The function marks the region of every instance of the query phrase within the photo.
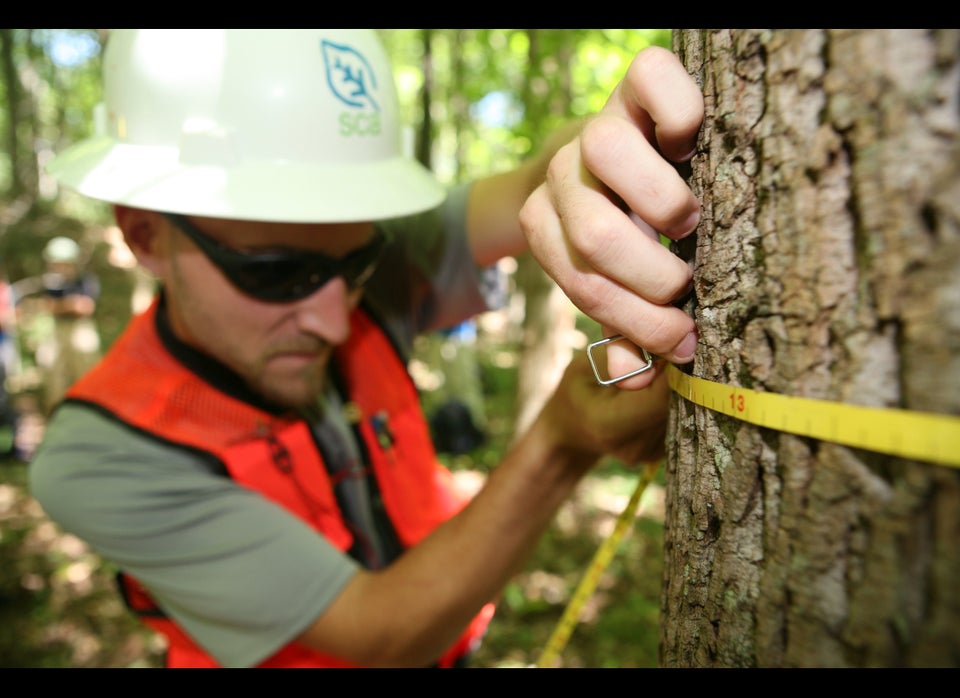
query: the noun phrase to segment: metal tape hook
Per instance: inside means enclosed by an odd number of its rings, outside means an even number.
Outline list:
[[[612,385],[645,372],[652,368],[654,363],[654,358],[646,349],[639,347],[646,364],[640,368],[629,373],[614,378],[606,379],[601,378],[600,374],[593,355],[594,348],[614,342],[626,339],[623,334],[617,334],[591,343],[587,348],[587,354],[596,379],[599,384],[603,386]]]

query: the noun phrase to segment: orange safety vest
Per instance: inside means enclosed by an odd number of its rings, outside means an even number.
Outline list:
[[[274,415],[221,392],[176,360],[164,347],[156,328],[157,301],[136,319],[113,344],[104,360],[71,387],[66,399],[98,405],[119,420],[175,444],[208,452],[221,461],[234,481],[261,493],[307,522],[339,549],[347,551],[354,540],[335,498],[333,486],[307,423],[296,415]],[[335,354],[351,403],[386,510],[402,544],[409,548],[466,505],[466,500],[455,492],[451,473],[437,460],[416,390],[396,349],[367,314],[359,309],[352,314],[350,339]],[[220,665],[155,605],[146,590],[129,576],[120,574],[125,599],[146,623],[168,637],[167,667],[215,667]],[[266,667],[347,667],[350,663],[291,642],[259,666]],[[437,664],[449,667],[477,645],[495,611],[489,602]]]

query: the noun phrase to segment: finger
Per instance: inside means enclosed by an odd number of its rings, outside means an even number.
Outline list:
[[[594,342],[588,349],[589,360],[593,367],[593,382],[603,385],[613,385],[630,390],[644,389],[654,379],[657,372],[656,365],[651,362],[641,349],[611,328],[601,327],[602,336],[606,341]]]
[[[668,159],[677,162],[688,160],[695,152],[697,135],[704,117],[704,102],[702,92],[674,53],[661,47],[651,46],[638,53],[632,62],[624,78],[612,94],[603,112],[629,119],[642,128]]]
[[[644,368],[649,364],[640,347],[625,338],[623,340],[612,342],[604,345],[606,357],[605,366],[608,379],[624,376]],[[661,368],[655,364],[644,372],[613,384],[619,388],[627,390],[637,390],[645,388],[653,382]],[[602,327],[603,337],[611,337],[620,334],[610,327]]]
[[[533,256],[579,309],[594,320],[625,335],[633,342],[660,356],[677,363],[685,363],[692,360],[696,342],[695,327],[692,319],[677,307],[654,303],[640,296],[645,290],[633,290],[599,272],[583,260],[568,243],[563,225],[545,189],[541,186],[527,201],[521,213],[521,223],[527,236]],[[661,246],[656,246],[657,251],[674,257]],[[634,225],[634,237],[645,237],[637,232]],[[637,264],[628,259],[627,264]]]
[[[623,119],[601,114],[587,123],[582,130],[580,153],[585,167],[645,222],[671,239],[679,239],[691,233],[699,222],[701,208],[699,200],[677,171],[653,147],[635,127]]]
[[[640,214],[625,212],[610,199],[604,185],[581,167],[580,149],[563,148],[557,155],[547,176],[553,211],[543,211],[553,221],[559,220],[563,235],[572,248],[574,257],[585,262],[587,266],[609,277],[653,303],[667,304],[689,293],[693,272],[689,264],[673,254],[659,242],[659,235]],[[644,146],[657,162],[664,162],[644,142]],[[679,186],[689,194],[689,189],[678,179]],[[694,197],[693,205],[698,212],[699,206]]]
[[[673,306],[662,306],[650,303],[620,288],[610,293],[611,302],[604,305],[597,305],[582,299],[574,292],[573,303],[581,302],[583,312],[603,325],[611,327],[635,344],[660,357],[679,364],[688,363],[693,360],[698,338],[694,321],[680,309]],[[608,358],[611,373],[619,375],[630,371],[630,366],[623,366],[623,354],[618,351]],[[589,295],[589,288],[600,283],[593,277],[588,280],[577,282],[586,287]]]

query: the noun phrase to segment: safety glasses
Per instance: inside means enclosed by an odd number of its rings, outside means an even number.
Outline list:
[[[179,214],[164,214],[168,220],[195,243],[207,257],[240,291],[259,300],[278,303],[295,301],[306,297],[337,276],[342,277],[351,289],[359,288],[368,280],[376,268],[387,242],[386,237],[377,229],[371,242],[338,259],[320,253],[286,249],[254,253],[239,252],[209,237],[184,216]]]

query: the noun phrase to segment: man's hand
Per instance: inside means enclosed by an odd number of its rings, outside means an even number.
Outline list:
[[[540,417],[549,421],[558,441],[568,450],[581,452],[585,457],[585,462],[591,464],[604,455],[612,455],[629,464],[655,462],[663,456],[668,409],[669,389],[665,373],[659,372],[645,390],[629,391],[611,390],[598,385],[585,354],[577,351],[568,366],[555,392],[545,405]]]
[[[700,203],[669,161],[682,162],[692,157],[704,113],[703,94],[675,55],[665,49],[653,46],[640,52],[601,112],[586,123],[577,138],[559,150],[549,164],[546,180],[528,199],[521,210],[521,225],[534,257],[579,309],[602,325],[605,337],[619,333],[658,356],[679,364],[693,359],[697,338],[694,320],[670,303],[690,292],[692,268],[659,243],[658,232],[676,241],[693,232],[700,218]],[[629,373],[645,363],[635,345],[619,341],[606,347],[610,377]],[[653,369],[616,385],[633,390],[649,386],[661,371]]]

